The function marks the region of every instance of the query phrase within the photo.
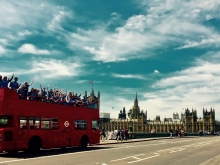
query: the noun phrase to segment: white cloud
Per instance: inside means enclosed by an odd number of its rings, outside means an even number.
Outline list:
[[[126,74],[127,75],[117,74],[113,73],[112,76],[116,78],[120,78],[133,79],[137,79],[146,80],[146,77],[142,75],[138,75]]]
[[[32,64],[32,69],[31,69],[25,73],[27,74],[38,75],[37,77],[40,77],[40,79],[44,78],[55,79],[68,78],[76,76],[78,76],[81,72],[82,74],[81,67],[83,67],[83,63],[82,65],[79,61],[72,62],[70,59],[70,61],[52,60],[43,60],[41,61],[33,61]]]
[[[38,49],[33,45],[31,44],[24,44],[18,49],[18,53],[19,52],[23,54],[32,54],[45,55],[49,55],[50,53],[48,50]]]
[[[61,24],[64,19],[65,18],[70,17],[68,18],[72,18],[72,13],[68,11],[64,11],[66,10],[64,8],[59,8],[61,9],[57,12],[59,13],[54,14],[53,18],[47,25],[48,29],[55,32],[58,31],[64,31],[61,25]]]
[[[196,0],[197,1],[183,1],[179,2],[158,0],[159,1],[138,1],[142,3],[142,8],[147,13],[145,14],[134,15],[124,21],[124,25],[116,28],[114,32],[110,32],[105,29],[108,23],[88,30],[78,29],[77,33],[72,33],[66,37],[69,43],[69,47],[73,49],[79,48],[87,51],[91,53],[94,60],[106,62],[127,60],[133,58],[141,58],[151,56],[156,48],[165,48],[171,45],[175,48],[180,49],[194,47],[213,47],[218,48],[220,45],[219,33],[213,26],[207,26],[203,24],[207,19],[207,14],[211,18],[220,18],[218,10],[220,8],[220,4],[217,0],[208,2]],[[143,51],[147,53],[140,53]]]
[[[0,2],[0,18],[1,22],[0,27],[0,43],[3,38],[5,44],[13,47],[17,45],[19,41],[23,40],[32,35],[37,35],[35,34],[44,35],[50,35],[55,38],[60,35],[55,35],[53,30],[57,30],[56,33],[60,33],[59,28],[62,29],[60,24],[62,24],[65,19],[72,16],[72,13],[66,8],[54,5],[55,4],[43,1],[31,1],[25,0],[21,2],[15,1],[8,1],[4,0]]]
[[[201,59],[196,60],[193,67],[173,73],[169,77],[161,79],[155,83],[152,87],[153,92],[149,92],[144,94],[146,101],[140,101],[141,107],[146,107],[149,111],[149,116],[154,119],[156,115],[160,115],[163,117],[170,115],[169,117],[172,117],[172,113],[176,111],[180,113],[183,108],[196,108],[199,117],[202,117],[202,111],[203,107],[209,109],[213,106],[216,110],[216,118],[220,121],[220,107],[219,103],[220,101],[219,97],[220,89],[219,85],[220,79],[220,58],[216,59],[215,57],[217,53],[208,53],[210,61],[215,59],[215,64],[208,61]],[[206,58],[207,54],[201,58]],[[158,110],[155,112],[152,110]]]
[[[161,73],[157,70],[154,70],[154,73]]]
[[[23,30],[19,32],[18,31],[18,35],[23,37],[24,36],[31,35],[33,33],[27,30]]]
[[[0,55],[5,54],[7,52],[5,48],[0,45]]]

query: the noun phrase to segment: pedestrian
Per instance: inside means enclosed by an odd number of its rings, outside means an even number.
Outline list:
[[[116,137],[117,135],[117,142],[120,138],[121,140],[121,130],[118,130]]]
[[[128,136],[128,130],[126,126],[124,130],[125,139],[127,142]]]
[[[179,131],[179,136],[181,139],[182,134],[181,129]]]
[[[169,131],[170,137],[171,138],[172,138],[173,132],[172,127]]]
[[[154,131],[153,133],[153,128],[151,131],[151,137],[153,137]]]
[[[124,134],[125,136],[124,132],[124,131],[125,130],[121,129],[121,141],[125,140],[124,139]]]
[[[105,139],[105,132],[102,128],[101,134],[101,138],[103,142]]]

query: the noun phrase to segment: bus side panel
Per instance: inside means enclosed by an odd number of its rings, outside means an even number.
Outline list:
[[[75,114],[74,113],[74,107],[67,109],[59,112],[62,112],[59,115],[59,141],[60,147],[72,146],[76,145],[77,141],[77,137],[74,130],[74,118]]]

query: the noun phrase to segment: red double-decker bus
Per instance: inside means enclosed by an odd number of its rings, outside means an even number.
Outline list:
[[[99,120],[99,109],[84,107],[69,106],[57,104],[19,99],[18,94],[14,91],[7,88],[2,88],[0,91],[0,151],[15,152],[22,150],[28,150],[32,152],[36,152],[42,148],[61,148],[74,146],[87,147],[88,144],[92,144],[99,143],[100,139],[100,134],[98,122]]]

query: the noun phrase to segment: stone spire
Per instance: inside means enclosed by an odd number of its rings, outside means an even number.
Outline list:
[[[134,120],[135,119],[137,119],[140,113],[140,109],[138,105],[137,93],[136,91],[136,95],[134,100],[134,104],[132,108],[132,112]]]
[[[94,100],[95,96],[94,93],[94,89],[92,89],[92,92],[90,94],[90,99],[93,100]]]
[[[138,106],[137,93],[136,91],[136,96],[134,102],[134,107],[138,107]]]

